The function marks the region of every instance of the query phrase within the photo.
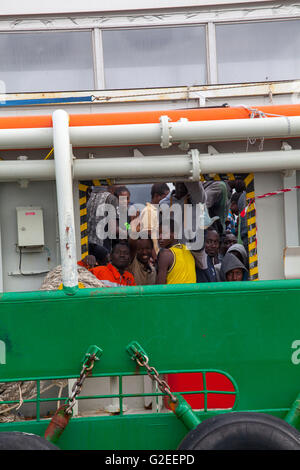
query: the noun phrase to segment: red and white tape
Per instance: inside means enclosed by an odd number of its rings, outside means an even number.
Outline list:
[[[245,209],[240,213],[241,217],[244,217],[246,214],[250,205],[257,199],[265,198],[268,197],[284,193],[292,191],[298,189],[300,189],[300,185],[289,188],[286,188],[278,190],[271,192],[266,193],[262,195],[256,196],[255,197],[250,199],[249,202],[249,203]]]
[[[300,189],[300,186],[294,186],[294,187],[282,189],[272,192],[266,193],[262,195],[258,196],[255,196],[252,200],[268,197],[292,191],[296,189]]]

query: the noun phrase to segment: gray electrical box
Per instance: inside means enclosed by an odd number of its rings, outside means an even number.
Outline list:
[[[43,216],[43,212],[41,207],[35,207],[30,206],[26,207],[17,207],[17,223],[18,243],[18,247],[39,247],[44,246],[44,233]]]

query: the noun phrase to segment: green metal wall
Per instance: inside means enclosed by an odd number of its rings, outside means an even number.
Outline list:
[[[268,281],[137,287],[106,289],[79,289],[75,295],[68,295],[61,291],[14,293],[2,294],[0,298],[0,340],[5,343],[6,354],[0,357],[0,380],[41,379],[52,377],[78,377],[80,370],[80,363],[89,346],[95,344],[103,349],[103,354],[94,367],[93,375],[117,373],[136,373],[136,364],[129,357],[125,347],[132,341],[138,341],[150,356],[150,362],[159,372],[201,369],[216,369],[228,373],[238,385],[239,394],[236,410],[259,410],[283,417],[299,393],[299,369],[295,341],[300,339],[300,319],[298,309],[300,298],[300,280],[290,281]],[[176,448],[186,431],[182,423],[174,415],[151,415],[116,416],[93,418],[72,418],[59,443],[62,448],[73,449],[167,449]],[[43,435],[47,422],[0,423],[0,430],[25,430]]]

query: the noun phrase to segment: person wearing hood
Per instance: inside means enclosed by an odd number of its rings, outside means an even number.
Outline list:
[[[241,281],[245,280],[244,275],[248,273],[248,271],[244,264],[238,259],[236,255],[231,252],[227,252],[222,261],[220,271],[220,282],[228,281],[226,282],[237,281]]]
[[[239,243],[234,243],[228,248],[227,253],[231,253],[235,255],[245,266],[248,270],[248,255],[244,245],[243,245]]]
[[[244,265],[248,272],[244,272],[243,276],[243,280],[248,280],[249,276],[248,274],[249,268],[248,255],[244,245],[240,244],[241,243],[238,243],[231,245],[227,252],[234,254]]]

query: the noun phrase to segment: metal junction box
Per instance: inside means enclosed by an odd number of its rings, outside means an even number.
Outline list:
[[[40,247],[44,245],[44,233],[43,216],[43,212],[41,207],[35,207],[30,206],[26,207],[17,207],[17,223],[18,243],[18,247]]]

